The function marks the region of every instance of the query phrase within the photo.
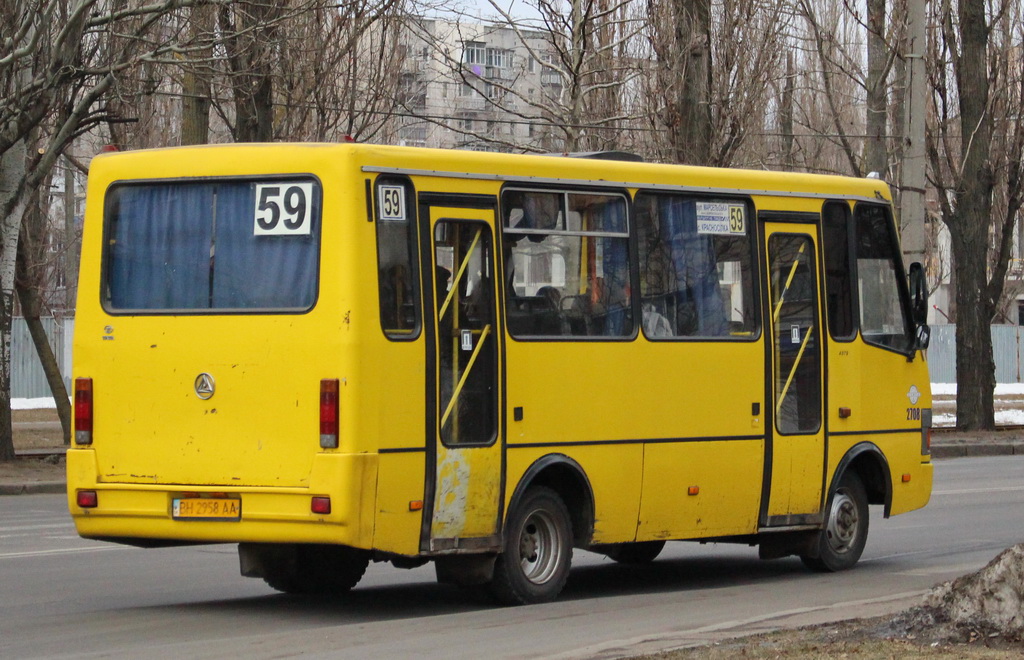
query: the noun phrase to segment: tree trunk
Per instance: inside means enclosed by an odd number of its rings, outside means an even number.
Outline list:
[[[794,103],[796,71],[795,70],[793,52],[789,51],[786,55],[786,77],[782,94],[780,110],[781,154],[782,162],[787,169],[795,168],[794,147],[795,138],[794,129]]]
[[[994,429],[994,405],[995,369],[991,333],[992,312],[980,299],[980,293],[985,289],[987,282],[984,255],[977,255],[977,241],[985,242],[988,224],[979,224],[983,231],[972,231],[973,237],[964,237],[961,232],[951,232],[953,250],[960,255],[972,255],[968,264],[966,258],[958,260],[957,272],[958,278],[955,294],[957,309],[974,311],[957,315],[956,334],[957,410],[957,428],[963,430]]]
[[[235,125],[232,134],[236,142],[268,142],[273,140],[273,80],[277,42],[277,23],[284,9],[277,3],[258,2],[250,4],[235,3],[233,7],[223,6],[219,13],[221,31],[225,34],[225,46],[231,71],[230,77],[235,111]]]
[[[887,178],[887,157],[886,140],[887,118],[886,78],[888,51],[885,39],[885,20],[886,0],[867,0],[867,16],[868,76],[866,82],[867,97],[866,120],[867,138],[865,142],[865,172],[878,172],[883,179]]]
[[[45,216],[37,204],[26,216],[22,223],[21,234],[17,250],[15,286],[21,305],[22,314],[28,326],[38,358],[55,402],[63,433],[64,445],[70,444],[71,422],[71,405],[60,369],[41,321],[42,301],[39,293],[43,285],[40,275],[45,267]]]
[[[25,317],[32,339],[50,390],[54,398],[59,419],[61,424],[64,444],[69,446],[70,440],[72,415],[70,399],[56,357],[53,352],[39,315],[29,316],[26,312]],[[18,293],[23,309],[26,305],[26,295],[19,285]]]
[[[957,256],[957,372],[958,392],[957,397],[958,429],[994,429],[994,390],[995,382],[990,325],[995,311],[995,301],[987,299],[988,285],[986,268],[988,263],[989,236],[994,181],[990,156],[992,133],[991,117],[988,111],[989,83],[987,66],[988,40],[984,0],[961,0],[958,7],[962,46],[959,63],[955,70],[959,93],[960,127],[963,143],[962,179],[956,194],[956,210],[950,228],[953,251]]]
[[[199,5],[191,8],[188,29],[191,43],[196,44],[197,62],[185,64],[182,77],[182,104],[181,145],[205,144],[209,142],[209,118],[212,101],[211,86],[206,74],[213,56],[212,41],[215,28],[215,7],[211,5]]]
[[[0,245],[0,461],[9,461],[14,459],[11,405],[11,334],[17,249],[20,223],[25,207],[25,202],[20,190],[26,174],[26,144],[22,138],[0,156]]]
[[[685,63],[683,77],[676,102],[680,123],[674,145],[678,162],[686,164],[703,165],[709,164],[711,151],[712,121],[710,100],[711,86],[711,15],[710,0],[674,0],[675,20],[674,35]]]
[[[186,71],[183,76],[183,84],[181,144],[186,145],[205,144],[209,142],[209,115],[211,106],[209,82],[201,79],[194,71]]]
[[[712,115],[710,102],[712,73],[711,24],[710,0],[648,0],[647,7],[651,22],[651,45],[655,54],[655,80],[653,92],[656,100],[655,105],[661,108],[653,117],[654,123],[665,131],[668,156],[678,163],[701,165],[709,164],[712,150]]]

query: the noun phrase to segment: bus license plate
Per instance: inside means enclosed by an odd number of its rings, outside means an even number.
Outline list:
[[[233,520],[239,520],[241,516],[241,499],[185,498],[187,499],[173,499],[172,504],[172,518],[177,519]]]

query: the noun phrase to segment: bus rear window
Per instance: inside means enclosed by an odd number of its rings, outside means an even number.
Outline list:
[[[265,311],[304,312],[313,306],[317,294],[320,218],[320,186],[314,179],[304,178],[287,180],[176,182],[114,185],[108,192],[105,212],[106,234],[103,302],[108,312],[160,312]]]

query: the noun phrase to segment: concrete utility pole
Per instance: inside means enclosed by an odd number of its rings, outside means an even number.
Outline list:
[[[908,33],[906,54],[908,83],[905,91],[904,114],[904,156],[900,186],[900,219],[902,246],[904,262],[908,265],[914,261],[925,263],[925,195],[926,173],[925,129],[926,123],[925,32],[925,0],[908,0]]]

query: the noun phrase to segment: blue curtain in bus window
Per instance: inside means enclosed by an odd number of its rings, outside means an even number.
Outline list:
[[[108,279],[110,303],[114,309],[194,309],[208,306],[209,292],[208,276],[211,229],[208,219],[213,197],[212,185],[195,186],[127,186],[116,189],[114,217],[110,227],[108,259]]]
[[[628,252],[628,238],[605,238],[600,239],[603,243],[603,264],[607,302],[607,313],[605,331],[605,336],[620,336],[630,334],[632,329],[630,298]],[[624,201],[619,197],[603,205],[600,221],[600,231],[626,232],[626,211]]]
[[[676,336],[697,336],[706,337],[725,336],[727,332],[727,317],[719,284],[714,235],[697,233],[696,202],[692,199],[666,196],[660,198],[660,213],[663,232],[668,238],[675,281],[675,290],[673,297],[675,318],[671,320]]]
[[[305,309],[312,306],[316,293],[317,253],[316,244],[318,209],[309,209],[313,224],[310,234],[297,236],[286,235],[254,236],[254,218],[255,200],[254,183],[220,184],[217,191],[213,270],[212,307],[220,309]]]

